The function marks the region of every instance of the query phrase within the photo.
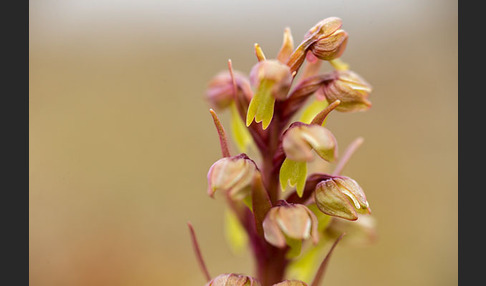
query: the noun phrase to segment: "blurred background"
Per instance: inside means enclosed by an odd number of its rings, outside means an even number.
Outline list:
[[[356,179],[365,190],[377,222],[379,240],[374,245],[364,248],[337,246],[324,279],[325,285],[457,285],[457,229],[457,144],[458,1],[380,0],[358,1],[257,1],[96,0],[75,1],[39,0],[30,2],[30,271],[30,285],[201,285],[205,282],[194,257],[186,223],[192,221],[211,275],[229,272],[252,274],[253,264],[249,254],[234,255],[226,243],[223,230],[224,202],[206,196],[206,174],[213,162],[220,158],[219,142],[203,96],[210,77],[227,68],[227,60],[232,59],[235,69],[247,73],[256,62],[252,45],[259,42],[268,58],[274,58],[281,45],[283,29],[290,26],[296,44],[300,43],[306,31],[321,19],[332,16],[340,17],[350,38],[342,59],[374,86],[369,112],[348,114],[334,113],[326,125],[335,135],[342,151],[358,135],[366,139],[343,173]],[[223,111],[220,116],[229,129],[229,113]],[[323,71],[329,70],[329,64],[323,63]]]

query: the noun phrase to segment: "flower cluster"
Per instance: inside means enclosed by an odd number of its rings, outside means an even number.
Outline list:
[[[322,277],[332,250],[346,231],[351,242],[354,236],[361,242],[371,241],[375,238],[374,227],[369,204],[362,187],[353,179],[340,174],[352,154],[362,142],[361,137],[354,141],[340,156],[336,138],[329,129],[325,127],[327,117],[332,111],[343,112],[354,112],[367,110],[372,106],[369,97],[371,86],[355,72],[349,70],[349,65],[340,60],[348,41],[348,33],[341,28],[342,20],[332,16],[319,22],[306,33],[302,42],[295,49],[290,29],[285,28],[283,44],[275,59],[267,59],[259,45],[255,44],[256,63],[247,77],[244,73],[233,70],[232,63],[228,60],[228,70],[218,74],[210,81],[206,95],[212,117],[218,133],[223,156],[210,167],[208,174],[208,195],[214,198],[223,197],[227,203],[233,231],[230,235],[230,240],[245,238],[255,258],[256,278],[234,273],[221,275],[211,278],[203,261],[194,234],[193,240],[200,264],[208,281],[206,285],[306,285],[310,283],[317,285]],[[231,155],[226,131],[215,112],[231,111],[231,133],[240,154]],[[307,164],[315,160],[323,160],[336,167],[332,173],[307,173]],[[324,249],[331,240],[335,242],[321,264],[317,262],[316,249]],[[334,69],[331,73],[319,74],[321,63],[328,61]],[[253,159],[248,155],[251,150],[258,150]],[[302,66],[304,71],[297,76]],[[300,111],[302,116],[296,119]]]

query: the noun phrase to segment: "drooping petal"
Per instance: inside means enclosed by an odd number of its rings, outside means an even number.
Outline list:
[[[280,185],[283,192],[288,184],[291,187],[296,187],[297,194],[301,197],[303,193],[305,185],[307,173],[307,165],[305,161],[294,161],[288,158],[286,158],[281,166],[279,175]]]
[[[271,90],[274,83],[267,81],[262,81],[257,90],[249,105],[248,110],[246,121],[246,125],[249,126],[254,119],[256,123],[262,122],[262,128],[266,129],[270,123],[273,117],[274,110],[275,98],[271,94]]]

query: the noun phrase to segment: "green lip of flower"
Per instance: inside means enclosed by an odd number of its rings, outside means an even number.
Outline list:
[[[250,76],[250,82],[256,87],[256,91],[249,105],[246,120],[246,125],[249,126],[254,120],[258,123],[262,122],[263,129],[266,129],[270,123],[273,117],[275,100],[282,100],[286,98],[292,82],[292,76],[288,66],[276,60],[263,60],[256,64],[252,69]]]
[[[323,181],[316,185],[314,193],[314,199],[318,208],[324,213],[331,216],[334,216],[350,220],[358,220],[358,213],[364,214],[365,213],[371,213],[367,199],[361,187],[357,183],[357,182],[350,178],[342,176],[337,176]]]

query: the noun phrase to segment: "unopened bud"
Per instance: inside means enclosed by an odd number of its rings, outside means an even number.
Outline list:
[[[288,280],[272,285],[275,286],[307,286],[307,284],[301,281],[295,280]]]
[[[310,29],[308,31],[304,37],[304,39],[315,38],[323,37],[327,37],[329,36],[339,29],[342,25],[342,21],[340,18],[336,17],[329,17],[320,21]]]
[[[286,246],[287,237],[296,240],[304,240],[312,237],[313,242],[317,243],[319,239],[317,229],[317,219],[313,212],[309,210],[306,206],[299,204],[290,204],[286,203],[286,204],[274,207],[269,210],[263,222],[264,236],[267,241],[274,246],[282,248]]]
[[[248,195],[250,190],[248,188],[251,184],[257,168],[254,162],[243,153],[236,156],[223,158],[215,162],[210,168],[207,176],[208,182],[208,193],[212,198],[216,191],[220,191],[229,192],[231,197],[235,199],[242,199]]]
[[[314,192],[314,199],[318,208],[325,214],[350,220],[358,220],[358,213],[363,214],[367,214],[371,213],[366,197],[362,189],[355,180],[348,177],[340,176],[336,176],[318,183]]]
[[[258,282],[258,280],[252,277],[238,274],[231,273],[229,274],[223,274],[219,275],[206,284],[205,286],[258,286],[262,285]]]
[[[206,93],[206,98],[212,108],[219,110],[229,107],[235,98],[234,95],[235,89],[234,91],[233,81],[231,75],[228,71],[224,71],[219,73],[209,82],[208,87]],[[234,72],[236,84],[240,86],[235,92],[243,92],[243,96],[248,97],[248,100],[250,100],[250,92],[251,88],[248,80],[245,76],[238,72]]]
[[[330,35],[320,36],[316,42],[310,47],[310,51],[319,59],[329,61],[340,57],[344,51],[347,43],[348,38],[348,34],[344,30],[340,29]]]
[[[369,95],[372,90],[372,86],[368,83],[357,74],[350,71],[335,71],[336,79],[325,84],[322,88],[323,93],[329,103],[339,100],[341,101],[340,105],[335,109],[342,112],[361,111],[369,109],[371,107],[371,103],[368,99]]]
[[[334,135],[326,128],[319,125],[298,123],[294,124],[287,129],[283,136],[283,148],[285,153],[288,158],[294,161],[312,161],[313,158],[312,149],[322,158],[327,161],[332,162],[337,155],[337,144]]]

